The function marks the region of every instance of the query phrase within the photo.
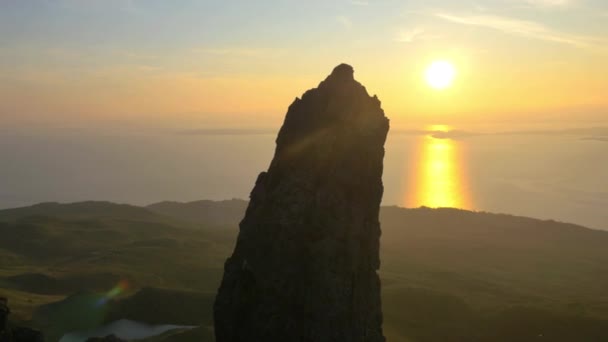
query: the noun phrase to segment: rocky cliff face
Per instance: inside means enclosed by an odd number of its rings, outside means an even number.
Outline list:
[[[365,88],[353,79],[353,68],[342,63],[317,88],[308,91],[291,105],[277,139],[276,152],[268,171],[260,174],[254,187],[246,214],[240,225],[240,232],[233,255],[226,261],[224,276],[214,306],[216,338],[218,342],[253,341],[315,341],[357,341],[374,342],[383,341],[379,278],[377,274],[380,265],[379,254],[380,225],[378,216],[383,190],[382,179],[384,146],[389,124],[377,98],[369,96]]]
[[[16,327],[9,324],[9,319],[10,310],[8,304],[8,299],[0,296],[0,342],[44,342],[44,335],[39,331],[24,327]]]

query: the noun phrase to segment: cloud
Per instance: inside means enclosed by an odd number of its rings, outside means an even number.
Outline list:
[[[535,135],[558,136],[568,136],[572,137],[580,136],[582,140],[608,141],[608,127],[588,127],[586,128],[577,128],[557,130],[531,130],[492,132],[475,132],[459,130],[442,131],[440,130],[398,129],[391,131],[391,135],[421,136],[426,135],[430,136],[436,139],[446,139],[459,140],[469,138],[484,136],[511,135]],[[277,128],[238,128],[203,128],[182,130],[177,132],[178,135],[260,135],[276,134]]]
[[[436,139],[445,139],[458,140],[477,137],[490,136],[559,136],[579,138],[582,140],[590,140],[608,142],[608,127],[604,126],[598,127],[591,127],[550,130],[552,129],[542,130],[519,130],[509,131],[487,132],[474,132],[454,129],[446,131],[438,130],[396,130],[390,132],[394,135],[419,136],[430,136]]]
[[[394,129],[390,131],[390,134],[395,135],[417,136],[421,135],[425,135],[429,133],[429,131],[427,130],[404,129],[403,129]]]
[[[403,30],[400,31],[394,41],[406,43],[411,43],[424,37],[425,35],[425,30],[420,28],[413,28],[415,29]]]
[[[351,29],[353,25],[351,19],[345,16],[337,16],[336,19],[338,22],[339,23],[347,29]]]
[[[454,130],[445,131],[437,130],[394,130],[390,133],[395,135],[416,136],[429,136],[436,139],[442,139],[459,140],[467,138],[488,135],[487,133],[469,132],[470,131]]]
[[[229,56],[238,57],[250,57],[265,58],[271,55],[275,55],[286,52],[285,50],[277,48],[251,47],[229,47],[199,47],[191,49],[191,51],[197,54],[216,55],[214,56],[225,57]]]
[[[429,133],[433,138],[438,139],[442,139],[459,140],[472,137],[480,136],[486,134],[464,131],[456,130],[453,130],[449,131],[430,131]]]
[[[360,0],[355,0],[351,1],[351,5],[352,4],[356,6],[368,6],[369,4],[369,2],[368,1]]]
[[[573,0],[524,0],[524,2],[530,5],[538,7],[552,8],[559,7],[566,7],[574,4],[576,2]]]
[[[139,6],[137,5],[136,0],[115,0],[93,1],[71,0],[60,0],[56,3],[65,8],[73,10],[91,10],[106,9],[117,10],[125,12],[132,14],[138,14],[141,10]]]
[[[555,136],[559,136],[582,137],[583,139],[587,137],[600,138],[608,138],[608,127],[604,126],[600,126],[596,127],[592,127],[574,128],[565,129],[549,130],[551,129],[543,130],[529,130],[509,131],[497,132],[491,134],[498,135],[536,135]]]
[[[588,141],[595,141],[604,142],[608,142],[608,136],[593,136],[589,137],[581,138],[581,140]]]
[[[446,13],[435,13],[437,17],[450,22],[464,25],[480,27],[497,30],[505,33],[522,36],[531,39],[541,40],[569,45],[579,47],[597,47],[595,46],[606,44],[606,40],[595,37],[571,34],[555,30],[537,22],[521,20],[498,16],[488,15],[461,15]]]
[[[178,131],[177,134],[179,135],[194,136],[215,136],[238,135],[265,135],[276,134],[277,129],[262,129],[240,128],[204,128],[202,129],[193,129]]]

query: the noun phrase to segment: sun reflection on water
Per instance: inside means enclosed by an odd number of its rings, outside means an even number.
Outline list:
[[[435,138],[430,134],[421,138],[416,150],[416,159],[413,164],[416,169],[413,173],[414,177],[410,182],[410,191],[406,198],[406,207],[412,207],[426,206],[434,208],[441,207],[447,207],[472,209],[472,205],[465,181],[464,167],[462,159],[462,146],[454,140]],[[450,128],[444,125],[434,125],[428,128],[429,131],[440,131],[447,132]]]

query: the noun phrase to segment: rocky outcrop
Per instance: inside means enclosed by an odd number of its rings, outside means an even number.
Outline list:
[[[377,273],[380,265],[379,254],[380,227],[378,218],[383,189],[382,180],[384,145],[389,125],[377,97],[370,97],[364,87],[353,78],[353,68],[342,63],[317,88],[308,91],[290,106],[276,142],[276,151],[268,171],[260,174],[253,189],[246,214],[240,225],[240,232],[233,255],[226,261],[224,275],[214,306],[215,332],[217,342],[255,341],[292,341],[297,342],[352,341],[383,342],[379,279]]]
[[[9,319],[10,311],[7,298],[0,297],[0,342],[44,342],[44,336],[40,331],[25,327],[16,327],[9,324]]]

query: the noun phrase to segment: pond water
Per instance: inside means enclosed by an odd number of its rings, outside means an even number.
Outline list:
[[[86,342],[86,340],[92,337],[104,337],[112,334],[122,339],[131,340],[142,339],[157,336],[169,331],[177,329],[191,329],[196,328],[196,326],[164,325],[150,325],[135,321],[125,319],[121,319],[110,323],[104,326],[88,331],[79,331],[71,332],[63,336],[59,342]]]

